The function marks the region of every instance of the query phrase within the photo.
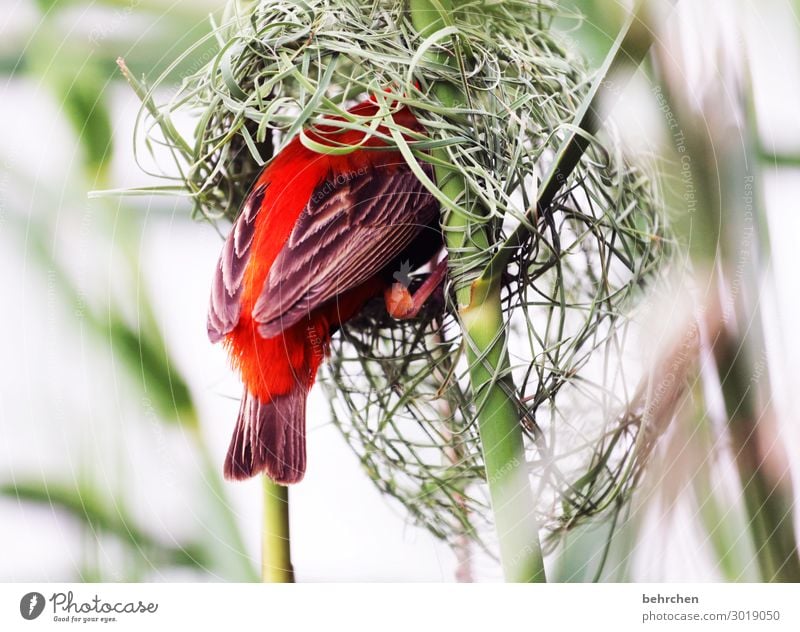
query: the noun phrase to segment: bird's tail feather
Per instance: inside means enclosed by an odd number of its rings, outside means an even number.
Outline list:
[[[264,402],[245,389],[236,425],[224,466],[224,474],[227,479],[242,480],[263,472],[277,483],[284,484],[298,483],[303,477],[306,467],[305,411],[307,390],[299,384],[289,393],[274,398],[268,402]]]

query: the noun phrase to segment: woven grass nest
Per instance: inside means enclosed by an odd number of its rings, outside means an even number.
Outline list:
[[[531,232],[504,271],[502,296],[513,388],[527,442],[526,457],[546,542],[592,517],[620,509],[636,485],[642,466],[643,423],[630,394],[639,376],[626,359],[626,334],[644,284],[655,283],[671,250],[658,185],[646,167],[627,158],[611,128],[594,138],[547,212],[530,221],[537,190],[593,80],[582,59],[566,47],[553,25],[558,5],[546,1],[470,2],[452,14],[458,36],[422,39],[412,26],[405,2],[394,0],[265,0],[230,3],[211,33],[174,64],[209,59],[165,98],[160,86],[174,80],[174,69],[139,90],[145,103],[138,125],[147,147],[166,143],[176,160],[166,190],[190,195],[196,214],[225,226],[233,219],[252,180],[275,151],[310,124],[325,117],[344,116],[342,125],[374,131],[377,122],[346,115],[347,107],[371,94],[384,110],[380,123],[392,130],[391,108],[409,106],[428,131],[427,137],[408,144],[401,135],[389,137],[419,164],[435,148],[443,149],[467,183],[470,205],[460,202],[477,227],[489,229],[493,246],[452,268],[444,296],[414,321],[392,321],[378,304],[370,306],[336,335],[321,380],[329,396],[333,419],[379,489],[403,503],[414,520],[450,543],[467,536],[485,544],[491,518],[462,336],[451,290],[481,269],[520,222],[530,223]],[[431,89],[435,82],[457,85],[467,95],[463,108],[445,108]],[[177,133],[175,119],[188,113],[197,124],[190,138]],[[456,63],[439,63],[430,51]]]

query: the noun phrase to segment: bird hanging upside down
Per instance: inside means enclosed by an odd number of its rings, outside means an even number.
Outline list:
[[[357,315],[368,300],[383,293],[389,313],[396,318],[413,318],[446,274],[446,261],[441,261],[412,296],[404,284],[392,281],[400,267],[413,269],[436,259],[442,247],[438,203],[414,175],[399,152],[374,135],[365,139],[363,132],[322,125],[305,132],[312,140],[330,146],[360,146],[356,150],[339,155],[315,153],[295,138],[267,164],[252,187],[225,242],[213,282],[207,329],[212,342],[223,340],[234,367],[240,371],[245,390],[224,468],[226,479],[244,479],[262,472],[280,484],[300,482],[306,470],[305,408],[307,395],[337,327]],[[404,108],[392,115],[396,123],[416,132],[424,131],[411,112]],[[378,106],[369,100],[349,110],[359,116],[375,116]]]

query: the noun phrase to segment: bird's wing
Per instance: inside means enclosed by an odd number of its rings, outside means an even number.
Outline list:
[[[362,172],[330,178],[318,186],[296,223],[287,242],[273,263],[253,312],[260,334],[267,338],[274,337],[306,316],[313,310],[338,295],[365,282],[379,272],[405,249],[437,216],[439,207],[433,196],[428,192],[409,168],[404,166],[377,166]]]
[[[246,268],[255,231],[255,221],[263,199],[267,185],[259,184],[250,191],[239,215],[226,239],[215,273],[213,281],[207,325],[209,338],[213,342],[217,342],[234,329],[238,322],[241,310],[241,297],[243,276]]]

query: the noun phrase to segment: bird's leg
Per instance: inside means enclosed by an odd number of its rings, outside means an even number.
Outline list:
[[[425,303],[431,295],[442,283],[447,273],[447,257],[438,262],[425,280],[412,295],[405,283],[395,282],[384,291],[384,298],[387,311],[394,318],[399,320],[415,318]]]

